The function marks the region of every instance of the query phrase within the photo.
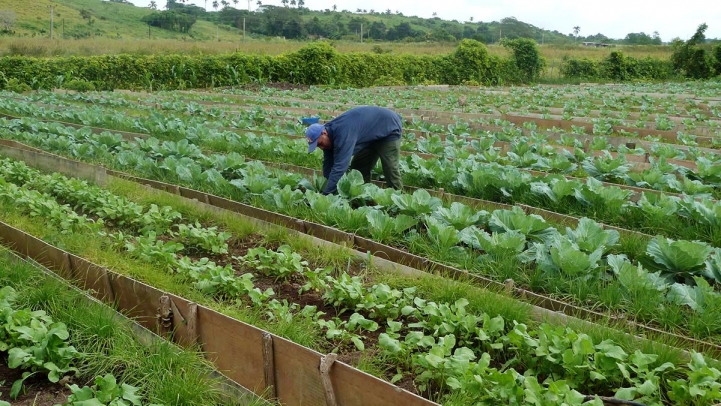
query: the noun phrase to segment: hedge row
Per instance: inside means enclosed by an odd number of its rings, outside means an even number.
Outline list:
[[[327,43],[320,42],[311,44],[295,52],[276,56],[237,54],[213,56],[163,55],[138,56],[132,55],[120,55],[42,59],[23,57],[0,57],[0,88],[6,87],[8,82],[26,84],[34,89],[62,87],[62,83],[78,79],[90,82],[99,90],[128,89],[181,89],[239,85],[255,81],[289,82],[298,84],[364,87],[376,85],[390,85],[431,83],[455,85],[465,83],[492,85],[520,83],[529,75],[521,71],[514,59],[505,59],[489,55],[484,44],[473,40],[463,40],[452,54],[439,56],[403,55],[365,53],[339,53]]]
[[[638,80],[649,80],[660,81],[674,79],[677,75],[670,60],[664,60],[650,57],[638,58],[627,56],[620,52],[612,52],[609,56],[601,60],[593,60],[586,58],[566,60],[561,67],[561,75],[568,78],[595,79],[605,79],[617,81]]]
[[[640,80],[647,80],[660,81],[685,78],[690,79],[708,79],[721,74],[721,45],[714,46],[710,52],[698,47],[691,47],[688,53],[681,52],[683,45],[678,45],[672,58],[668,60],[648,57],[642,58],[635,58],[616,51],[612,52],[605,58],[601,60],[593,60],[586,58],[565,60],[561,68],[561,75],[568,78],[595,79],[605,79],[617,81]]]

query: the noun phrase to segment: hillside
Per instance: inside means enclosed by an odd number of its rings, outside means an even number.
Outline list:
[[[130,4],[96,0],[37,0],[20,2],[16,0],[0,0],[0,10],[12,10],[17,16],[12,28],[16,36],[27,37],[49,36],[50,24],[50,6],[54,5],[54,38],[90,38],[95,37],[133,39],[148,38],[148,25],[141,21],[142,17],[151,14],[152,10]],[[226,26],[218,29],[215,23],[199,19],[188,33],[180,33],[151,27],[150,37],[154,39],[214,40],[217,34],[220,40],[237,41],[242,34],[240,30]]]

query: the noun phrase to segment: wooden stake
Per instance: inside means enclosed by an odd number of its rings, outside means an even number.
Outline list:
[[[172,325],[172,316],[171,301],[168,295],[162,295],[159,300],[160,304],[157,310],[158,312],[156,315],[158,322],[158,330],[161,335],[165,335],[171,331]]]
[[[191,344],[196,344],[199,339],[199,335],[197,331],[197,311],[198,305],[192,302],[188,304],[187,325],[187,330],[189,339]]]
[[[332,366],[337,359],[339,355],[332,353],[329,354],[322,357],[321,358],[320,368],[321,380],[325,395],[326,401],[326,406],[338,406],[337,403],[329,373]]]
[[[276,384],[275,381],[274,358],[273,342],[272,335],[265,331],[262,336],[263,344],[264,381],[265,381],[266,388],[273,399],[277,398]]]

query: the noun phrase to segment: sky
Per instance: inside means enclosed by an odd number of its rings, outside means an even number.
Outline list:
[[[519,20],[550,31],[556,30],[565,34],[571,34],[574,26],[579,26],[581,36],[601,33],[611,38],[622,39],[629,33],[645,32],[650,35],[657,30],[664,42],[675,38],[688,39],[700,24],[706,23],[710,26],[706,32],[707,38],[721,38],[721,0],[690,0],[686,1],[654,0],[606,0],[602,2],[591,2],[579,0],[448,0],[433,2],[426,0],[305,0],[305,6],[313,10],[330,9],[335,4],[339,10],[355,11],[359,8],[380,11],[384,11],[390,7],[393,12],[399,11],[405,15],[415,15],[429,19],[435,11],[441,19],[467,21],[473,16],[474,21],[498,21],[506,17],[514,17]],[[132,4],[147,7],[150,0],[129,0]],[[263,4],[281,6],[280,0],[263,0]],[[189,0],[186,4],[192,3],[202,7],[206,4],[204,0]],[[248,8],[248,0],[240,0],[237,8]],[[165,0],[155,0],[160,10],[165,8]],[[251,10],[257,9],[257,0],[251,0]],[[208,10],[212,11],[212,0],[207,0]]]

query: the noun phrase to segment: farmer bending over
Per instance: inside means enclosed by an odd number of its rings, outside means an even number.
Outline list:
[[[323,174],[328,180],[323,194],[337,194],[337,182],[349,168],[358,170],[362,175],[365,182],[370,182],[371,172],[380,157],[385,178],[388,186],[400,190],[402,186],[399,167],[402,120],[398,114],[388,109],[374,106],[359,106],[345,112],[325,124],[311,124],[305,132],[309,147],[310,154],[318,147],[324,151]]]

